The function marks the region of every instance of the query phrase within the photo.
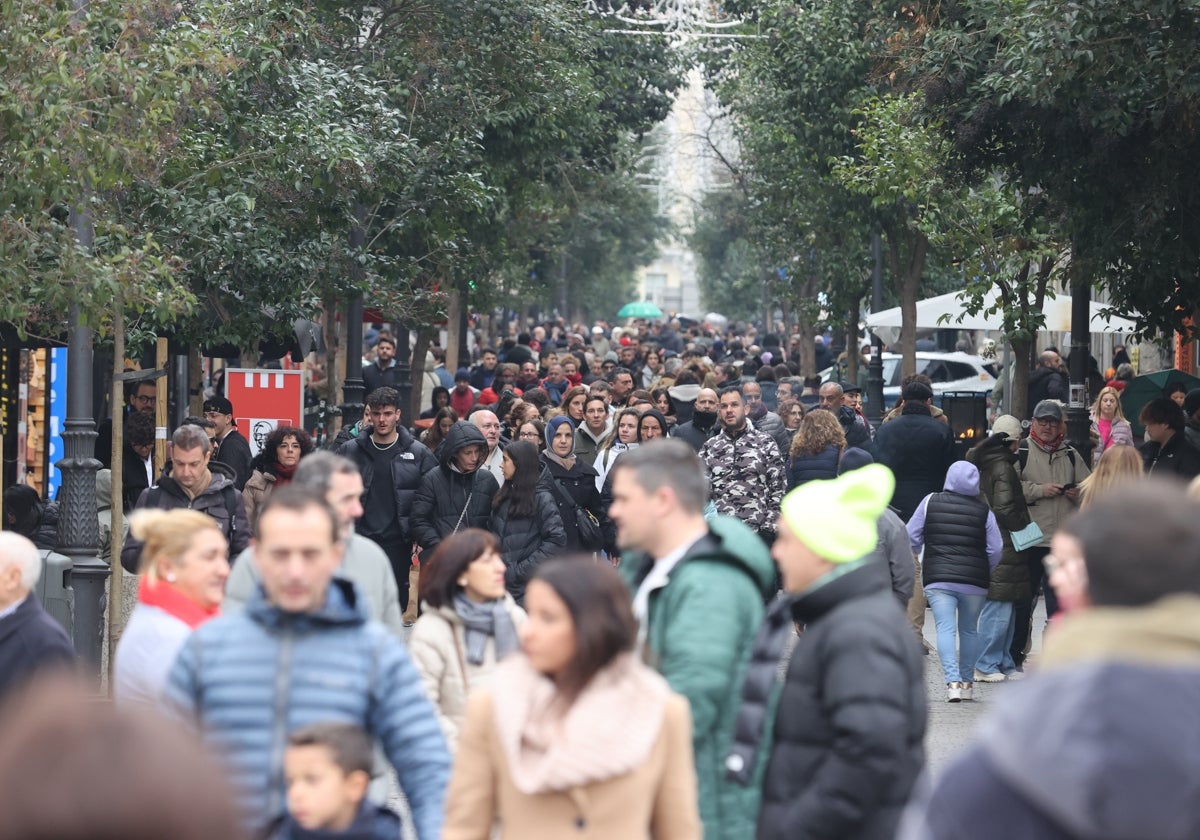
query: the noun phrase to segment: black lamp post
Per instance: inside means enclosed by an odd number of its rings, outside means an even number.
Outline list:
[[[72,561],[67,583],[73,592],[74,606],[71,632],[75,648],[90,672],[98,676],[101,665],[105,602],[105,583],[111,570],[98,556],[99,533],[95,499],[95,474],[101,465],[94,457],[96,430],[91,411],[93,377],[93,332],[81,322],[79,303],[73,301],[68,310],[68,380],[66,414],[63,433],[64,457],[55,464],[62,472],[58,550]],[[88,250],[92,248],[93,226],[86,210],[71,213],[71,222],[79,245]]]

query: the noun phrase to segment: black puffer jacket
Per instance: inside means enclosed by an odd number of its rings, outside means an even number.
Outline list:
[[[526,584],[536,571],[540,563],[565,551],[567,539],[562,519],[554,499],[547,490],[539,488],[536,492],[534,513],[532,517],[518,518],[511,516],[511,499],[504,499],[492,512],[490,530],[500,539],[500,552],[506,566],[505,580],[507,589],[519,605],[523,606]]]
[[[615,526],[607,514],[609,504],[606,498],[610,485],[605,485],[606,493],[602,494],[596,487],[597,473],[593,466],[577,458],[569,471],[558,463],[546,457],[543,452],[542,462],[545,469],[540,483],[554,499],[565,529],[568,550],[574,552],[580,551],[589,552],[597,549],[581,545],[577,523],[575,506],[586,508],[599,522],[604,538],[604,549],[612,553],[615,548]],[[563,500],[562,494],[554,491],[551,481],[557,482],[559,486],[575,504],[569,504]]]
[[[471,473],[461,473],[453,463],[454,455],[469,446],[482,447],[486,454],[487,444],[481,431],[470,421],[458,421],[451,428],[439,451],[439,466],[425,475],[413,499],[410,523],[414,542],[421,548],[423,562],[442,539],[457,530],[473,527],[487,529],[491,514],[492,501],[499,488],[497,481],[487,470],[478,468]]]
[[[882,424],[876,434],[874,448],[876,461],[889,467],[895,475],[896,483],[891,505],[907,523],[923,498],[929,494],[940,491],[944,484],[948,468],[955,460],[953,436],[948,425],[932,418],[928,407],[921,404],[905,404],[901,416],[890,422]]]
[[[790,458],[787,471],[787,487],[789,491],[800,485],[812,480],[829,480],[837,477],[841,451],[839,447],[831,444],[815,455],[797,455]]]
[[[978,468],[980,475],[980,488],[995,516],[1003,539],[1003,547],[1001,561],[991,572],[987,600],[1006,602],[1018,602],[1030,598],[1030,574],[1025,553],[1016,551],[1012,544],[1011,533],[1027,526],[1031,520],[1015,465],[1018,456],[1004,442],[986,442],[968,452],[967,460]]]
[[[791,616],[805,627],[791,655],[775,718],[774,742],[764,776],[757,840],[825,838],[841,840],[890,840],[925,761],[926,698],[921,649],[883,575],[869,561],[795,600]]]
[[[396,444],[401,453],[391,462],[391,482],[394,489],[396,513],[401,532],[408,543],[413,541],[410,519],[415,495],[424,476],[435,469],[439,463],[427,447],[415,439],[405,427],[397,427],[398,437]],[[365,431],[358,436],[349,439],[335,451],[355,462],[361,475],[364,487],[370,487],[374,479],[374,461],[368,449],[372,445],[369,432]],[[364,533],[368,538],[374,535]]]

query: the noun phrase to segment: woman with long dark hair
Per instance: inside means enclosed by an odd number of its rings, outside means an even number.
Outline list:
[[[490,688],[471,694],[462,729],[458,754],[447,795],[443,840],[476,840],[490,835],[500,840],[558,838],[583,827],[596,840],[656,839],[697,840],[701,837],[690,717],[686,701],[672,692],[661,677],[639,662],[633,651],[637,633],[630,595],[615,568],[569,557],[544,564],[528,586],[528,618],[520,630],[522,652],[497,666]]]
[[[447,406],[438,410],[433,416],[433,423],[422,434],[420,438],[427,448],[436,455],[449,430],[459,418],[456,411],[452,407]]]
[[[520,648],[516,632],[525,619],[525,613],[505,591],[505,568],[496,536],[486,531],[470,527],[443,540],[421,571],[420,594],[423,612],[414,625],[408,648],[452,750],[456,743],[469,692],[487,685],[497,663]]]
[[[566,543],[566,534],[556,501],[547,490],[539,487],[542,468],[537,447],[528,441],[518,440],[503,451],[504,484],[494,498],[490,529],[500,540],[500,553],[506,566],[505,579],[506,589],[518,604],[523,604],[526,584],[541,562],[564,550]]]

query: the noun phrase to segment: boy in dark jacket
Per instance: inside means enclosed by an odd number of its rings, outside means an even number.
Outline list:
[[[372,764],[372,742],[360,727],[342,723],[327,723],[307,726],[290,734],[284,760],[284,769],[287,788],[287,811],[270,833],[271,840],[299,840],[325,838],[344,840],[394,840],[400,836],[400,818],[394,812],[365,800]]]

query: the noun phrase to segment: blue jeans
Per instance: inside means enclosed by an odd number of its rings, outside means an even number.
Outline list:
[[[1016,625],[1013,602],[987,600],[979,618],[979,658],[974,668],[983,673],[1000,673],[1008,674],[1016,671],[1016,665],[1012,657],[1011,651]]]
[[[945,682],[973,682],[973,671],[979,652],[979,641],[978,626],[980,614],[986,602],[986,594],[968,594],[938,589],[925,589],[926,597],[934,616],[937,635],[937,647]]]

